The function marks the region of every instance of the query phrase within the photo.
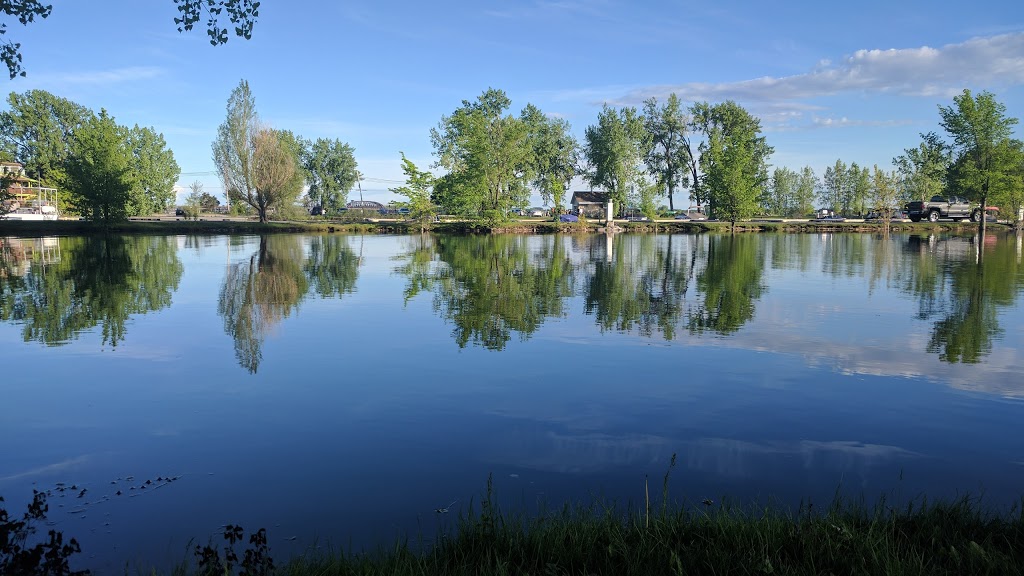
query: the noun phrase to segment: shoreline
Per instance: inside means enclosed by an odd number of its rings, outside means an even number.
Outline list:
[[[198,220],[155,218],[136,218],[106,226],[93,222],[77,220],[39,221],[12,221],[0,219],[0,236],[59,236],[107,233],[130,234],[211,234],[320,233],[413,234],[421,232],[420,224],[411,221],[385,220],[366,222],[320,221],[273,221],[266,223],[234,218],[202,218]],[[817,222],[805,220],[758,220],[738,222],[734,228],[725,222],[655,220],[648,222],[615,221],[615,231],[629,233],[777,232],[794,233],[841,232],[882,233],[884,228],[880,223],[857,221],[833,222]],[[493,225],[475,221],[450,221],[430,224],[421,231],[445,234],[603,234],[605,223],[597,221],[570,223],[533,220],[521,220]],[[978,228],[974,222],[898,222],[889,224],[889,232],[923,232],[972,231]],[[989,223],[989,230],[1013,230],[1012,224]]]

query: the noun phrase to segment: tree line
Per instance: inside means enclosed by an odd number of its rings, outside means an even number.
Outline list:
[[[1014,212],[1024,204],[1024,156],[1020,140],[1012,138],[1012,127],[1017,123],[991,93],[963,91],[950,106],[938,106],[945,139],[934,132],[922,134],[922,142],[893,159],[893,171],[836,160],[820,177],[808,165],[798,171],[785,167],[771,168],[768,162],[774,150],[763,135],[760,120],[732,100],[721,103],[696,102],[685,108],[674,93],[660,103],[655,97],[644,101],[642,109],[604,105],[594,125],[587,126],[583,143],[576,141],[566,120],[547,115],[530,103],[516,116],[508,113],[511,102],[504,92],[490,87],[474,101],[466,101],[430,131],[435,160],[431,168],[444,171],[436,178],[401,155],[408,185],[391,190],[407,198],[415,213],[425,214],[433,210],[473,218],[501,218],[527,205],[532,190],[557,212],[564,210],[565,194],[576,176],[606,193],[620,211],[635,209],[654,217],[661,199],[667,199],[669,212],[674,210],[680,193],[715,218],[732,222],[753,216],[806,217],[814,213],[816,205],[845,216],[863,216],[872,211],[891,216],[906,201],[956,193],[980,204],[998,200]]]
[[[0,113],[0,160],[20,162],[24,167],[26,175],[39,186],[58,188],[58,201],[65,210],[97,221],[108,222],[164,210],[173,200],[173,186],[181,171],[161,134],[148,127],[119,125],[105,109],[97,113],[85,107],[42,90],[31,90],[22,94],[12,93],[6,98],[9,109]]]
[[[753,215],[768,181],[767,160],[773,151],[761,133],[760,120],[733,101],[713,105],[703,101],[685,109],[674,93],[663,104],[653,98],[645,101],[642,113],[633,107],[617,108],[605,105],[598,116],[597,124],[587,127],[582,145],[573,137],[568,121],[548,115],[530,103],[516,116],[507,113],[511,102],[502,90],[489,88],[474,101],[466,101],[430,131],[436,167],[445,173],[433,179],[403,156],[403,168],[410,184],[393,190],[421,208],[432,205],[445,213],[474,218],[500,219],[528,204],[533,189],[557,212],[565,209],[565,196],[573,179],[580,175],[592,186],[602,188],[620,211],[632,208],[654,215],[656,199],[666,195],[672,210],[678,193],[688,189],[690,200],[707,207],[719,217],[733,221]]]

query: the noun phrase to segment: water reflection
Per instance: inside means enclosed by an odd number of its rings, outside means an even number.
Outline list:
[[[696,237],[672,236],[661,238],[650,236],[629,237],[618,235],[611,239],[596,237],[595,246],[608,246],[604,259],[598,256],[594,259],[593,267],[584,284],[585,312],[592,315],[602,332],[609,330],[630,331],[634,330],[645,336],[660,334],[667,340],[674,339],[676,328],[684,311],[684,301],[693,275],[701,245]]]
[[[564,316],[567,306],[566,299],[573,294],[573,266],[567,249],[558,237],[489,236],[485,237],[464,237],[443,236],[428,240],[421,238],[414,242],[412,250],[402,258],[406,263],[395,270],[407,276],[409,284],[405,291],[407,299],[421,291],[430,290],[434,293],[433,308],[453,325],[452,336],[461,348],[471,342],[492,350],[503,350],[515,333],[524,341],[539,328],[547,318]]]
[[[64,344],[96,326],[101,326],[102,343],[117,346],[125,338],[127,321],[130,316],[167,308],[182,276],[183,266],[176,254],[176,247],[170,238],[100,236],[85,238],[4,239],[0,257],[0,320],[17,322],[23,326],[22,335],[25,341],[36,341],[49,345]]]
[[[765,289],[763,278],[765,255],[761,248],[762,244],[757,238],[747,235],[711,237],[708,248],[706,263],[697,280],[697,287],[702,297],[702,303],[688,314],[688,328],[695,333],[711,331],[721,334],[728,334],[736,331],[754,317],[755,301],[761,297]]]
[[[234,340],[236,357],[240,365],[251,373],[256,374],[262,359],[262,344],[268,332],[297,308],[309,289],[307,277],[303,269],[304,256],[300,237],[288,235],[260,236],[258,249],[247,259],[229,266],[218,299],[218,313],[222,316],[225,330]]]
[[[931,302],[930,316],[938,316],[927,349],[929,353],[937,353],[942,360],[952,363],[975,363],[991,352],[993,342],[1002,332],[999,321],[999,308],[1012,307],[1018,295],[1021,277],[1016,245],[1010,238],[989,235],[956,240],[963,247],[958,258],[948,258],[944,282],[947,287],[948,299],[943,303]],[[926,293],[925,297],[930,299],[932,293]]]
[[[310,239],[307,256],[303,268],[312,291],[323,298],[340,298],[355,291],[356,284],[361,256],[354,251],[350,245],[350,238],[341,236],[330,235],[328,236],[315,236]]]

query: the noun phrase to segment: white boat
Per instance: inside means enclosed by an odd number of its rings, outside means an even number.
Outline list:
[[[34,189],[37,191],[37,198],[28,202],[28,205],[21,205],[14,210],[5,214],[0,213],[0,219],[13,220],[38,221],[54,221],[58,219],[59,215],[56,205],[56,189],[39,187]],[[24,193],[18,195],[24,197]]]
[[[45,205],[40,206],[36,206],[20,208],[10,213],[0,216],[0,219],[13,220],[42,221],[50,221],[58,219],[58,214],[55,206]]]

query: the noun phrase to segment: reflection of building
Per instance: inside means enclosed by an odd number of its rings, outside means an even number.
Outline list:
[[[574,212],[582,216],[589,218],[602,218],[605,214],[605,206],[608,202],[608,195],[606,192],[584,191],[574,192],[570,203]]]
[[[60,250],[59,239],[55,237],[31,238],[19,238],[5,237],[0,239],[0,263],[5,265],[0,267],[0,277],[5,276],[8,271],[17,276],[24,276],[28,274],[33,262],[45,265],[52,264],[60,261]]]

